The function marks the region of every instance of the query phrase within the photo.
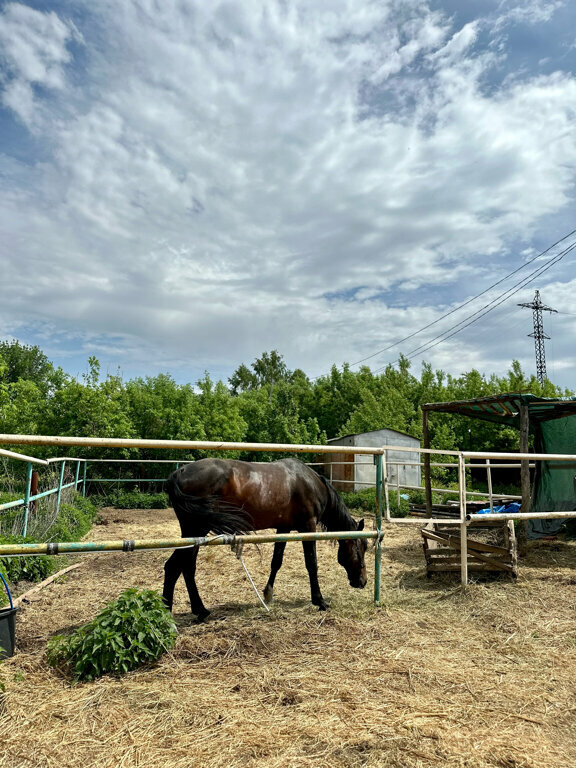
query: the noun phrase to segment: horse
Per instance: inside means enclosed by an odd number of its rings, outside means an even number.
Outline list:
[[[327,531],[362,531],[365,520],[355,521],[330,482],[297,459],[289,458],[267,463],[259,463],[213,458],[205,458],[178,468],[167,480],[167,492],[179,522],[183,538],[205,536],[211,531],[216,534],[241,534],[275,527],[279,535],[295,530],[299,532],[316,532],[318,524]],[[195,580],[198,546],[176,549],[166,562],[163,595],[165,605],[171,612],[175,585],[182,573],[184,577],[192,612],[201,623],[209,614],[200,597]],[[364,588],[367,580],[364,560],[367,544],[365,539],[339,540],[338,562],[346,571],[352,588]],[[328,607],[321,593],[318,578],[315,541],[302,541],[305,563],[309,576],[312,603],[322,612]],[[275,542],[269,579],[263,592],[266,603],[272,602],[275,578],[282,564],[286,542]]]

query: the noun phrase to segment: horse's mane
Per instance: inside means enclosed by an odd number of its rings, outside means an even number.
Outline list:
[[[328,496],[328,500],[324,510],[319,520],[319,525],[327,531],[353,530],[357,530],[357,523],[348,510],[346,506],[331,483],[321,475],[317,475],[327,490]]]

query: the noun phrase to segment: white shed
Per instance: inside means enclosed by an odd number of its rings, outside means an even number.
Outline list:
[[[421,486],[420,456],[418,452],[420,441],[416,438],[393,429],[382,429],[364,433],[352,434],[328,440],[329,445],[373,447],[392,446],[414,448],[414,451],[396,451],[392,449],[386,452],[388,482],[392,485],[396,485],[398,477],[400,486]],[[342,453],[324,454],[325,474],[333,483],[337,490],[346,491],[357,491],[375,484],[376,480],[376,468],[374,464],[373,456],[348,453],[344,449]]]

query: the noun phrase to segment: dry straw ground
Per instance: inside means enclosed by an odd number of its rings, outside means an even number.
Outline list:
[[[350,590],[330,544],[319,545],[321,586],[333,605],[328,613],[320,613],[309,604],[307,580],[300,545],[290,543],[277,582],[276,601],[270,614],[264,613],[231,551],[223,546],[200,552],[198,585],[213,615],[203,626],[191,623],[183,583],[178,586],[174,611],[181,635],[174,650],[155,665],[119,679],[109,678],[74,686],[45,665],[46,639],[92,618],[106,603],[130,586],[161,588],[163,552],[84,555],[82,566],[33,597],[18,617],[16,655],[1,665],[6,689],[0,717],[0,765],[15,768],[142,767],[281,768],[348,768],[450,766],[513,768],[574,768],[576,764],[576,545],[568,542],[547,542],[534,547],[521,566],[519,581],[495,580],[474,584],[462,595],[456,577],[440,576],[427,581],[418,531],[395,527],[387,530],[383,572],[383,607],[373,608],[371,584],[364,591]],[[88,538],[142,538],[178,534],[171,511],[104,511],[104,524],[96,527]],[[272,545],[245,549],[245,561],[259,586],[265,583]]]

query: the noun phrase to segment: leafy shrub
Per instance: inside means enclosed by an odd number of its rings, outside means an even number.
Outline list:
[[[340,492],[340,496],[350,511],[356,512],[360,514],[368,513],[373,515],[376,513],[377,505],[376,489],[373,487],[355,491],[346,491]]]
[[[77,494],[72,504],[61,504],[58,517],[54,524],[50,527],[46,535],[47,540],[56,541],[74,541],[80,539],[91,529],[92,525],[98,516],[98,511],[91,501]]]
[[[109,506],[121,509],[164,509],[170,506],[170,502],[166,493],[146,493],[138,491],[120,491],[96,497],[98,502],[101,506]]]
[[[7,582],[15,582],[23,580],[30,581],[41,581],[46,578],[53,572],[54,568],[53,558],[46,555],[37,555],[35,556],[27,556],[5,557],[0,558],[0,570]],[[15,536],[0,537],[0,544],[9,544],[32,543],[35,540],[29,537]],[[3,604],[4,590],[0,588],[0,604]]]
[[[177,632],[175,624],[158,593],[152,590],[127,589],[117,600],[110,603],[95,619],[79,628],[69,636],[55,636],[48,642],[47,659],[49,664],[66,671],[76,680],[89,681],[108,673],[121,675],[157,659],[176,642]]]

